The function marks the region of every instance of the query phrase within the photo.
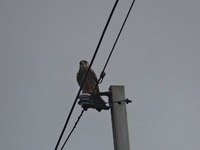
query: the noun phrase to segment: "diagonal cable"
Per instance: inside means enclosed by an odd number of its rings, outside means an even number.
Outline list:
[[[129,15],[134,4],[135,0],[133,0],[132,4],[131,5],[124,21],[120,30],[113,46],[110,53],[108,58],[106,62],[102,72],[104,72],[107,65],[114,49],[119,38],[126,22]],[[84,112],[84,110],[82,110],[81,113],[78,118],[77,121],[76,121],[74,126],[66,139],[61,149],[62,150],[63,150],[63,149],[65,145],[69,139],[71,135],[76,127],[76,126],[78,123]],[[103,79],[104,75],[105,77],[105,72],[104,74],[101,74],[99,79],[97,83],[100,83],[101,79]],[[128,102],[128,99],[124,100],[122,100],[116,103],[121,103],[123,101],[127,101],[127,103],[132,101],[129,100]]]
[[[64,150],[63,149],[65,145],[69,139],[71,135],[76,127],[76,126],[78,123],[84,112],[84,110],[82,110],[81,113],[78,118],[74,125],[74,126],[66,139],[63,145],[60,150]]]
[[[83,81],[82,85],[81,85],[76,97],[70,111],[66,121],[64,125],[63,129],[60,135],[54,150],[57,150],[58,147],[63,135],[68,124],[70,118],[74,109],[75,105],[76,104],[81,91],[85,81],[88,75],[89,71],[90,70],[94,60],[98,51],[104,36],[109,24],[113,14],[117,5],[119,0],[116,0],[116,1],[112,9],[108,19],[105,26],[101,36],[99,42],[97,46],[94,54],[91,61],[85,77]]]
[[[127,14],[123,23],[120,30],[114,43],[109,55],[102,71],[100,75],[100,79],[99,77],[97,84],[100,84],[102,82],[105,75],[105,70],[112,54],[117,43],[123,29],[128,18],[133,6],[135,2],[135,0],[133,0]]]

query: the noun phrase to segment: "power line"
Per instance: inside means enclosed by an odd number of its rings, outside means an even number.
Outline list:
[[[112,54],[112,52],[113,52],[117,42],[118,42],[118,40],[124,27],[130,13],[134,4],[135,0],[133,0],[131,5],[127,14],[120,30],[116,39],[109,55],[104,67],[99,79],[96,85],[97,85],[101,82],[100,81],[102,82],[102,80],[105,75],[105,73],[104,72],[107,65],[109,61]],[[78,118],[78,119],[75,124],[73,128],[65,141],[61,149],[62,150],[63,150],[63,149],[65,145],[69,139],[72,133],[76,127],[76,126],[80,119],[84,111],[83,109],[79,117]],[[114,102],[112,103],[116,103],[121,104],[122,102],[126,102],[127,104],[131,102],[132,102],[132,101],[128,99],[123,99],[125,100],[122,100]]]
[[[105,70],[112,54],[117,43],[123,29],[128,18],[133,6],[135,2],[135,0],[133,0],[127,14],[123,23],[119,32],[112,48],[106,62],[102,71],[100,75],[100,79],[99,77],[97,84],[100,84],[102,82],[105,75]]]
[[[97,46],[94,54],[91,61],[85,77],[76,96],[76,97],[70,111],[64,126],[62,131],[60,135],[54,150],[57,150],[58,147],[63,135],[66,128],[68,124],[70,118],[74,109],[75,105],[76,104],[81,91],[85,81],[88,75],[89,71],[90,70],[94,60],[98,51],[104,36],[106,31],[111,19],[117,5],[119,0],[116,0],[116,1],[112,9],[108,19],[105,26],[101,36],[99,42]]]
[[[62,132],[57,143],[55,150],[57,150],[57,148],[59,144],[64,132],[69,121],[70,117],[72,113],[76,103],[79,95],[86,79],[89,72],[89,70],[90,70],[97,53],[104,36],[105,33],[111,19],[115,9],[117,5],[119,0],[116,0],[115,4],[114,5],[110,15],[104,29],[102,34],[101,36],[95,52],[91,61],[85,77],[83,82],[80,88],[73,104],[70,112],[65,124]],[[132,4],[131,5],[124,21],[120,30],[113,46],[110,53],[108,58],[106,62],[97,84],[101,83],[102,82],[105,75],[105,68],[106,68],[112,54],[117,43],[123,29],[129,15],[132,8],[134,4],[135,0],[133,0]],[[74,130],[82,115],[84,111],[84,109],[81,113],[81,114],[78,118],[77,122],[75,123],[74,128],[73,128],[68,136],[68,137],[64,143],[61,149],[62,150],[64,147],[69,138]]]
[[[82,110],[81,113],[78,118],[74,125],[74,126],[66,139],[63,145],[60,150],[64,150],[63,149],[65,145],[69,139],[71,135],[76,127],[76,126],[78,123],[84,112],[84,110]]]

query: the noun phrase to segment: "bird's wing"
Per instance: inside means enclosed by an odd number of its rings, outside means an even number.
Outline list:
[[[97,77],[93,69],[90,69],[88,77],[89,75],[90,77],[93,81],[95,84],[96,84],[98,80],[97,81]]]
[[[90,75],[93,81],[92,82],[94,85],[95,94],[97,92],[99,92],[98,80],[96,74],[95,73],[91,68],[90,73]]]
[[[82,83],[84,79],[85,73],[80,71],[77,73],[76,79],[77,78],[78,85],[81,86]]]

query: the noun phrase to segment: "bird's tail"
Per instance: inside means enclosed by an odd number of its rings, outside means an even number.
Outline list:
[[[92,100],[96,106],[96,108],[99,112],[100,111],[103,109],[108,110],[110,107],[106,105],[106,103],[101,96],[97,95],[98,94],[94,94],[91,96]]]

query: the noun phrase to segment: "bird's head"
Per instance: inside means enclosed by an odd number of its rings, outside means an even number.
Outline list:
[[[89,65],[89,63],[85,60],[81,60],[79,64],[80,65],[80,69],[83,70],[84,70],[88,69]]]

